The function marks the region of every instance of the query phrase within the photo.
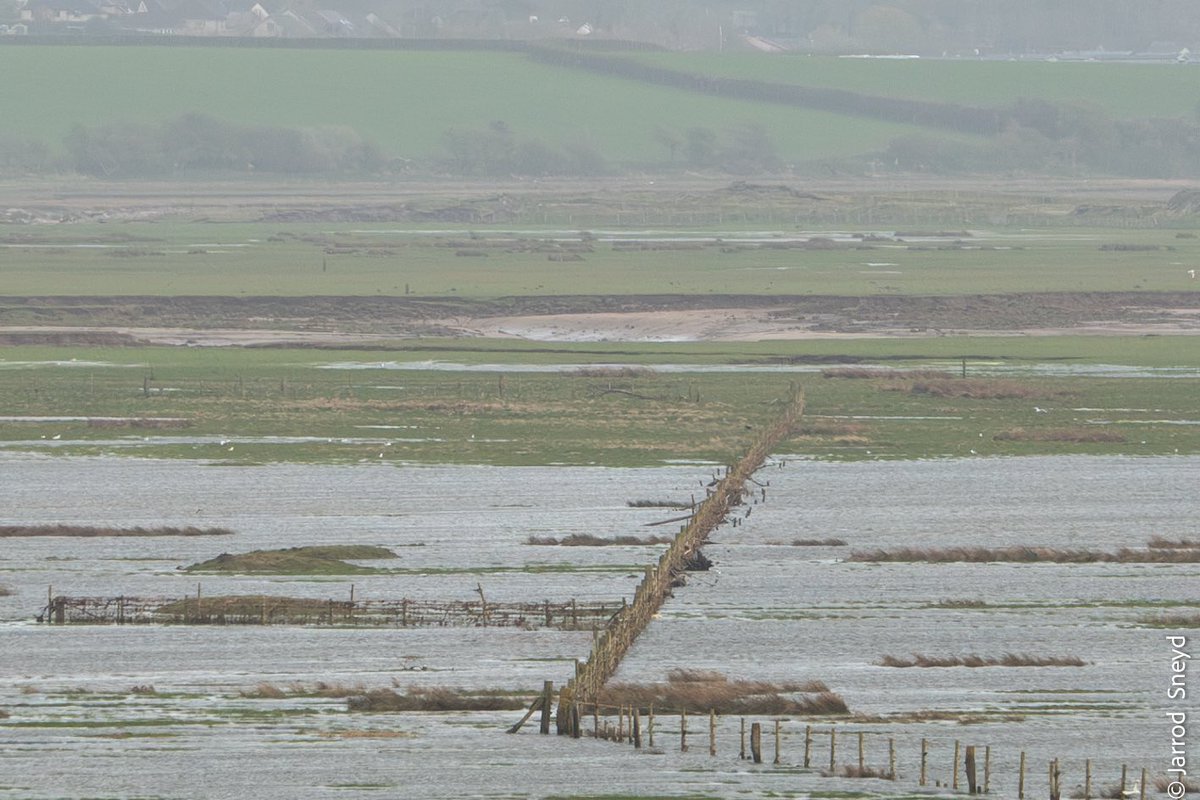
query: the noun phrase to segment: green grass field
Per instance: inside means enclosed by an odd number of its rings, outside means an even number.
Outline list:
[[[246,224],[105,223],[35,228],[8,242],[0,268],[4,295],[403,295],[406,285],[414,296],[487,297],[514,295],[692,293],[873,295],[878,294],[939,295],[1024,291],[1182,291],[1194,288],[1185,271],[1200,261],[1200,239],[1177,239],[1173,231],[1063,230],[1041,231],[981,231],[954,249],[936,249],[952,242],[887,242],[828,250],[730,248],[716,243],[687,249],[641,251],[619,249],[599,240],[576,261],[551,261],[546,252],[514,251],[517,238],[535,242],[562,234],[530,230],[516,236],[498,231],[431,236],[393,226],[331,224],[318,227],[268,223]],[[1101,251],[1106,243],[1158,247],[1140,251]]]
[[[688,53],[641,53],[634,56],[641,62],[681,71],[790,84],[842,89],[874,95],[953,103],[981,107],[1003,106],[1021,98],[1039,98],[1054,102],[1096,107],[1115,117],[1195,117],[1200,77],[1194,67],[1172,64],[1059,63],[957,60],[888,60],[743,53],[708,54]]]
[[[444,157],[443,136],[448,129],[478,129],[501,119],[519,136],[539,138],[555,147],[570,142],[586,144],[614,162],[664,163],[670,155],[654,134],[660,126],[681,134],[694,125],[722,131],[750,122],[765,126],[783,159],[804,160],[852,155],[882,148],[893,137],[918,130],[913,126],[851,119],[832,114],[685,93],[631,81],[538,64],[519,54],[483,52],[423,52],[147,46],[25,46],[0,49],[0,61],[7,72],[24,78],[0,85],[0,133],[40,139],[58,146],[72,126],[120,122],[160,122],[188,112],[201,112],[233,123],[293,126],[348,126],[379,145],[388,156],[423,159]]]

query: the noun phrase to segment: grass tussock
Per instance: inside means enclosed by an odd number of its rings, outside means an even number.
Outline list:
[[[1183,539],[1177,540],[1169,540],[1159,536],[1155,536],[1148,541],[1147,546],[1154,549],[1196,549],[1200,548],[1200,540]]]
[[[157,536],[170,537],[227,536],[235,532],[226,528],[168,527],[156,527],[152,528],[136,527],[129,528],[67,525],[18,525],[0,526],[0,537],[152,537]]]
[[[840,379],[927,379],[934,380],[952,378],[951,374],[943,370],[923,369],[906,370],[882,368],[854,367],[841,367],[822,370],[822,377]]]
[[[912,658],[902,658],[890,655],[884,655],[876,665],[886,667],[905,668],[918,667],[922,668],[965,667],[975,668],[996,666],[1013,667],[1082,667],[1088,663],[1074,656],[1062,657],[1054,656],[1046,657],[1023,654],[1007,653],[998,657],[983,657],[976,654],[961,656],[938,657],[921,654],[913,654]]]
[[[129,690],[130,694],[141,696],[157,696],[158,692],[154,686],[149,684],[143,684],[141,685],[134,685]]]
[[[825,769],[820,772],[823,777],[866,778],[889,780],[894,780],[895,776],[891,774],[884,768],[877,768],[865,765],[861,767],[855,765],[845,764],[834,770]]]
[[[849,713],[844,700],[821,681],[777,684],[759,681],[731,681],[723,673],[699,670],[672,669],[668,672],[667,681],[660,683],[618,683],[607,685],[598,698],[599,704],[612,706],[631,705],[647,709],[651,706],[663,710],[703,713],[713,710],[720,714],[834,715]]]
[[[1138,620],[1139,624],[1150,627],[1178,629],[1185,628],[1200,628],[1200,613],[1192,614],[1165,614],[1141,616]]]
[[[353,711],[390,712],[419,711],[426,712],[449,711],[481,711],[516,710],[525,707],[527,701],[518,697],[495,694],[466,694],[459,690],[443,687],[431,687],[427,688],[409,687],[403,695],[390,689],[378,689],[348,698],[348,709]]]
[[[13,595],[13,590],[7,586],[0,584],[0,597],[5,597]]]
[[[639,537],[631,535],[625,535],[609,538],[586,534],[573,534],[559,538],[531,536],[527,538],[526,543],[532,545],[569,546],[596,546],[649,545],[668,544],[673,541],[673,537],[665,536],[659,536]]]
[[[1200,563],[1200,550],[1186,549],[1150,549],[1142,550],[1123,548],[1115,552],[1020,546],[1002,548],[963,547],[943,548],[899,548],[892,550],[863,551],[851,553],[847,560],[863,562],[983,563],[1004,562],[1030,563]]]
[[[1122,443],[1128,441],[1124,435],[1116,431],[1096,428],[1074,427],[1052,428],[1038,428],[1032,429],[1018,427],[999,432],[992,437],[994,441],[1060,442],[1073,443]]]
[[[847,542],[839,538],[828,538],[824,539],[796,539],[791,542],[791,546],[800,547],[815,547],[819,546],[832,547],[838,547],[847,546]]]
[[[913,382],[909,388],[910,394],[949,398],[980,399],[1024,399],[1028,400],[1043,399],[1054,395],[1042,389],[1011,380],[956,378],[948,378],[936,380],[918,380]]]
[[[663,508],[681,510],[692,508],[690,503],[669,500],[641,499],[627,501],[626,506],[632,508]]]
[[[372,560],[398,558],[396,554],[387,548],[364,545],[334,545],[287,548],[276,550],[262,550],[236,555],[223,553],[213,559],[188,566],[185,571],[192,572],[291,574],[348,574],[371,573],[376,570],[347,563],[347,560]]]

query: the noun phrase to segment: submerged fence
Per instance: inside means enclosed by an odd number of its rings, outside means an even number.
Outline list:
[[[204,597],[199,593],[185,597],[89,597],[51,596],[36,621],[57,624],[315,625],[399,627],[504,627],[588,630],[607,625],[625,603],[579,601],[515,603],[485,601],[434,601],[403,598],[396,600],[351,600],[345,601],[263,596],[224,596]]]

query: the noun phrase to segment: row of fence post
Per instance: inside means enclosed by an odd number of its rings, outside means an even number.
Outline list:
[[[829,736],[827,767],[822,768],[822,775],[848,777],[874,777],[886,780],[897,780],[897,750],[894,737],[887,737],[887,769],[869,766],[867,755],[867,732],[844,732],[832,726],[822,732],[809,724],[804,727],[802,767],[812,770],[817,759],[815,736]],[[646,725],[642,724],[643,711],[636,705],[606,705],[598,703],[575,703],[575,707],[591,707],[593,738],[630,744],[639,749],[645,744],[655,748],[656,721],[664,711],[650,704],[646,713]],[[974,794],[990,794],[992,789],[992,747],[965,744],[955,739],[949,780],[944,788]],[[763,764],[763,723],[753,721],[749,727],[749,746],[747,750],[747,719],[740,716],[738,758]],[[918,783],[922,788],[930,785],[930,740],[921,738]],[[1057,758],[1048,762],[1048,787],[1051,800],[1061,800],[1061,767]],[[1086,759],[1084,766],[1083,799],[1090,800],[1101,797],[1095,788],[1092,759]],[[718,716],[715,710],[708,712],[708,754],[718,756]],[[782,765],[782,719],[773,719],[772,764]],[[690,748],[689,711],[679,711],[679,752],[688,752]],[[856,763],[838,765],[839,743],[850,735],[856,746]],[[1027,784],[1027,755],[1020,751],[1016,795],[1019,800],[1025,800]],[[1129,797],[1128,765],[1123,765],[1118,790],[1122,798]],[[1139,800],[1146,800],[1148,771],[1142,768],[1138,792]],[[549,733],[548,713],[543,706],[543,733]],[[577,738],[581,735],[576,714],[576,729],[570,732]],[[617,716],[615,724],[601,717]],[[547,682],[544,696],[551,692],[551,684]],[[932,781],[936,787],[943,788],[941,781]]]

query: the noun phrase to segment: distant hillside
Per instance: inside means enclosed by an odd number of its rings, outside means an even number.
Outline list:
[[[1052,173],[1187,177],[1200,173],[1200,141],[1192,91],[1197,67],[1023,62],[853,60],[782,55],[681,54],[548,48],[511,43],[502,49],[436,42],[322,46],[231,46],[207,45],[13,45],[0,47],[9,73],[22,79],[0,83],[0,172],[75,170],[111,177],[217,170],[451,173],[470,176],[580,174],[694,169],[735,173],[904,171]]]

